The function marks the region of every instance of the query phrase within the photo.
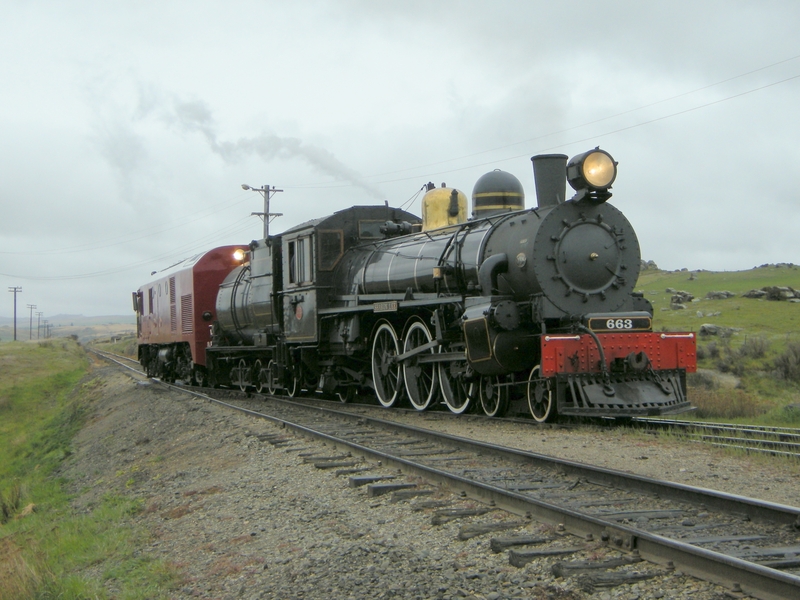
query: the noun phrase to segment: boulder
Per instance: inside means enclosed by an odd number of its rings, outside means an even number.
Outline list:
[[[787,286],[768,286],[763,288],[751,290],[742,295],[742,297],[760,299],[765,299],[773,301],[787,301],[794,302],[800,299],[800,291]]]
[[[683,291],[676,291],[671,298],[671,304],[684,304],[690,302],[694,299],[693,295],[687,292]]]
[[[800,297],[800,294],[791,287],[777,286],[763,287],[762,290],[766,292],[766,299],[774,301],[784,301]]]
[[[729,337],[734,333],[741,330],[741,328],[735,328],[727,327],[711,324],[702,324],[699,330],[699,335],[704,336],[710,336]]]
[[[706,294],[706,299],[713,299],[718,300],[723,299],[727,299],[735,296],[734,292],[726,291],[711,291]]]

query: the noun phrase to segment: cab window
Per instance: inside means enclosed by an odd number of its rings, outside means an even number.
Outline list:
[[[359,237],[362,239],[382,239],[386,236],[380,231],[380,227],[385,223],[385,220],[361,220],[358,222],[359,230]]]
[[[288,242],[288,264],[289,274],[288,281],[292,284],[300,284],[312,281],[311,254],[311,237],[302,237]]]
[[[335,266],[343,254],[343,232],[340,230],[321,230],[318,232],[319,266],[320,271],[331,271]]]

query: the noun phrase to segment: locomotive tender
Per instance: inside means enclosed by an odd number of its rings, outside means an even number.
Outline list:
[[[696,370],[695,337],[692,333],[652,332],[652,304],[633,290],[642,261],[635,231],[622,213],[608,202],[617,164],[607,152],[596,148],[568,160],[566,155],[540,155],[532,157],[538,206],[526,210],[522,185],[513,175],[496,169],[480,178],[474,187],[472,219],[467,218],[467,197],[459,190],[430,185],[422,201],[422,219],[400,209],[386,206],[355,206],[250,243],[245,257],[233,258],[234,247],[219,248],[181,264],[133,294],[139,329],[139,357],[149,374],[216,386],[225,385],[296,395],[305,390],[337,395],[343,401],[352,400],[360,391],[372,390],[382,406],[391,407],[406,399],[419,411],[442,402],[455,414],[479,405],[488,416],[500,415],[511,407],[544,423],[559,414],[626,418],[633,416],[677,413],[692,409],[686,398],[686,373]],[[212,275],[205,266],[213,257],[229,256],[228,260],[216,260]],[[577,193],[567,201],[565,178]],[[157,303],[163,285],[165,297],[162,310]]]

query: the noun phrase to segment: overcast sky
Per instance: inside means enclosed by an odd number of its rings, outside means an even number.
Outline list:
[[[130,293],[148,280],[150,273],[208,248],[260,238],[263,224],[249,213],[264,209],[261,195],[242,190],[241,184],[278,186],[271,210],[285,214],[271,225],[273,233],[354,204],[390,203],[420,213],[418,191],[426,181],[445,182],[468,193],[480,175],[497,167],[515,174],[526,189],[528,207],[535,203],[530,156],[540,153],[576,154],[599,145],[620,161],[612,202],[625,213],[637,231],[643,255],[665,269],[739,270],[770,262],[800,262],[800,194],[795,177],[800,178],[800,1],[781,1],[497,1],[174,1],[146,2],[4,0],[0,14],[0,292],[20,285],[19,306],[34,304],[45,314],[116,315],[131,312]],[[14,296],[6,292],[0,316],[11,316]]]

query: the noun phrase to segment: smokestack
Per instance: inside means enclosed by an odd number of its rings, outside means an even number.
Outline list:
[[[562,154],[544,154],[531,157],[533,165],[537,202],[539,208],[552,207],[565,201],[567,156]]]

